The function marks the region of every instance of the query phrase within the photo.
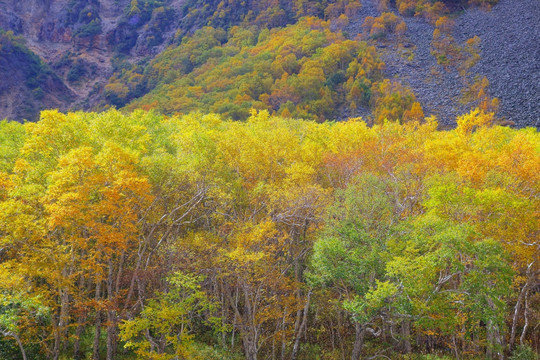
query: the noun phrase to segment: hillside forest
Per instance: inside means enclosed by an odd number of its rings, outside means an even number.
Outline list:
[[[0,74],[5,80],[0,86],[0,118],[36,121],[42,109],[101,111],[112,108],[157,110],[168,115],[199,111],[216,113],[238,120],[248,119],[250,109],[267,110],[273,115],[322,121],[361,117],[370,124],[435,115],[444,128],[455,127],[455,118],[477,107],[496,114],[499,122],[520,126],[538,126],[536,107],[540,75],[533,50],[518,50],[531,56],[515,59],[505,49],[530,45],[540,34],[540,27],[527,22],[539,9],[526,9],[526,4],[517,4],[524,28],[522,34],[493,28],[479,28],[473,24],[488,17],[497,0],[362,0],[201,1],[197,0],[55,0],[49,5],[23,0],[20,6],[0,0]],[[499,56],[486,48],[497,39]],[[478,12],[475,19],[462,20],[468,13]],[[501,5],[512,7],[504,0]]]
[[[494,63],[484,41],[463,18],[485,19],[513,6],[506,0],[113,0],[0,1],[0,119],[0,170],[0,360],[481,360],[540,360],[540,180],[539,87],[521,91],[508,74],[494,77],[482,57]],[[518,75],[521,86],[540,80],[539,63],[533,61],[529,71]],[[540,50],[531,45],[523,58],[532,59]],[[513,96],[496,97],[502,83]],[[523,36],[533,36],[539,27],[523,30]],[[501,38],[514,38],[514,32],[499,31]],[[533,19],[540,5],[526,10]]]
[[[487,112],[496,112],[500,101],[490,96],[488,79],[470,71],[479,58],[479,37],[472,37],[462,44],[452,38],[453,20],[446,15],[450,12],[442,3],[416,2],[398,2],[399,13],[389,11],[389,4],[382,1],[376,6],[382,11],[380,16],[367,16],[360,25],[360,35],[350,37],[351,20],[357,17],[362,5],[355,1],[341,1],[324,5],[317,1],[291,5],[300,19],[288,25],[279,6],[273,2],[261,6],[266,10],[252,20],[256,13],[245,15],[242,26],[233,26],[225,30],[219,27],[205,26],[190,36],[183,37],[179,45],[169,47],[148,63],[138,64],[119,63],[118,68],[104,88],[103,109],[110,104],[118,107],[152,109],[169,114],[197,111],[219,113],[236,120],[246,120],[251,109],[268,110],[277,116],[310,119],[322,121],[361,115],[371,123],[382,123],[384,119],[409,121],[424,118],[423,109],[413,90],[397,78],[390,78],[385,73],[386,66],[380,46],[389,47],[402,57],[414,58],[414,53],[405,48],[412,46],[406,35],[407,27],[400,13],[423,18],[434,25],[433,38],[430,49],[442,72],[456,73],[461,83],[462,93],[456,102],[469,108],[480,107]],[[287,26],[271,28],[270,24],[283,24]],[[229,11],[238,8],[231,2]],[[264,14],[264,28],[259,24]]]

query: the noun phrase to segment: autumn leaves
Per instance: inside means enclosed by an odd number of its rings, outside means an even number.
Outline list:
[[[383,350],[398,353],[437,351],[455,355],[509,353],[518,344],[527,345],[535,336],[537,259],[539,146],[538,133],[531,129],[516,130],[491,125],[492,116],[477,110],[460,118],[456,130],[439,132],[434,118],[402,124],[389,122],[369,128],[362,120],[325,124],[272,117],[266,112],[253,111],[246,122],[223,121],[219,116],[197,114],[170,118],[140,111],[125,115],[118,112],[62,114],[48,110],[39,123],[22,125],[1,122],[0,157],[0,329],[9,350],[33,358],[88,357],[114,359],[131,354],[144,359],[206,359],[263,358],[358,357]]]

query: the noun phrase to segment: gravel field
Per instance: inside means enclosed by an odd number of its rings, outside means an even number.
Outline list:
[[[481,38],[481,59],[472,71],[486,76],[490,82],[490,93],[501,100],[499,116],[515,122],[520,127],[531,126],[540,127],[540,0],[502,0],[489,12],[485,12],[478,9],[472,9],[456,19],[456,38],[465,39],[472,36],[477,35]]]
[[[460,44],[475,35],[480,37],[481,60],[470,70],[471,78],[477,75],[486,76],[490,82],[489,93],[500,100],[500,109],[498,115],[501,119],[513,121],[518,127],[540,127],[540,0],[502,0],[489,11],[471,7],[455,18],[454,36]],[[436,115],[442,125],[446,127],[455,127],[455,117],[467,112],[472,105],[465,105],[460,102],[463,96],[464,80],[455,69],[446,70],[439,66],[430,51],[433,27],[424,20],[416,18],[404,18],[408,28],[406,44],[408,51],[414,52],[414,58],[409,60],[386,45],[378,45],[387,66],[386,76],[400,80],[406,85],[412,88],[423,107],[426,115]],[[366,16],[376,16],[380,14],[372,0],[364,0],[362,12],[357,20],[351,22],[349,33],[360,33],[363,20]]]

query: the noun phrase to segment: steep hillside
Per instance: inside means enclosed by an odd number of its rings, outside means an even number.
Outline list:
[[[163,42],[174,35],[174,28],[168,33],[170,21],[183,1],[141,1],[137,9],[132,9],[130,0],[99,1],[93,0],[28,0],[16,1],[0,0],[0,29],[22,36],[26,41],[27,47],[39,56],[58,76],[64,84],[64,88],[70,88],[76,97],[68,96],[70,100],[61,102],[59,108],[88,108],[92,107],[98,92],[114,69],[114,59],[126,55],[130,61],[135,61],[141,57],[156,54],[163,50]],[[11,111],[4,111],[0,116],[20,119],[18,113]],[[33,112],[31,118],[35,118],[38,112]],[[66,96],[71,92],[67,91]]]
[[[57,108],[66,109],[66,105],[73,101],[75,96],[63,83],[59,77],[51,70],[49,66],[41,61],[39,57],[27,48],[24,44],[24,39],[0,31],[0,80],[0,119],[8,116],[17,119],[36,119],[36,114],[41,110],[49,108]]]
[[[492,94],[500,99],[500,108],[499,115],[522,126],[540,127],[540,0],[502,0],[488,13],[474,8],[457,19],[457,37],[463,38],[475,34],[483,40],[480,45],[481,57],[473,71],[486,76],[490,82],[490,90]]]
[[[120,106],[126,101],[140,93],[150,90],[147,94],[131,103],[128,108],[155,108],[164,113],[186,113],[194,111],[207,111],[221,113],[236,120],[246,119],[250,114],[250,108],[266,109],[286,117],[291,116],[321,120],[341,118],[340,109],[345,106],[354,109],[370,107],[376,116],[373,120],[380,123],[385,117],[391,120],[399,120],[410,112],[415,100],[414,95],[401,87],[400,82],[384,80],[382,73],[384,65],[374,47],[363,41],[347,40],[340,31],[332,31],[330,23],[313,17],[305,17],[297,23],[275,31],[233,28],[229,33],[208,27],[197,32],[194,36],[177,47],[169,49],[160,55],[145,69],[136,68],[122,73],[120,77],[113,77],[105,89],[108,100]],[[393,97],[384,99],[388,92]]]
[[[337,32],[344,31],[344,35],[350,39],[360,38],[375,46],[385,68],[382,76],[402,85],[386,87],[380,91],[388,92],[386,99],[394,104],[401,103],[401,99],[390,100],[395,93],[412,92],[421,105],[424,114],[437,116],[443,126],[455,127],[455,117],[479,106],[488,111],[500,110],[499,120],[520,126],[535,126],[538,117],[532,104],[538,102],[539,92],[534,91],[540,71],[536,70],[535,51],[530,51],[525,55],[511,49],[530,47],[534,36],[540,31],[540,25],[532,19],[539,18],[538,9],[530,4],[537,0],[503,1],[491,8],[472,6],[460,1],[448,1],[440,7],[430,5],[426,2],[399,1],[393,4],[378,0],[363,0],[361,8],[356,8],[353,14],[342,9],[342,16],[330,19],[330,29]],[[134,101],[129,107],[155,108],[168,113],[191,111],[195,108],[230,114],[230,106],[240,106],[244,115],[248,113],[246,106],[254,106],[254,102],[230,97],[229,88],[214,87],[207,79],[216,79],[220,70],[225,80],[234,83],[235,95],[243,87],[219,66],[234,67],[226,58],[238,53],[225,53],[221,46],[237,34],[222,33],[217,49],[208,65],[202,66],[207,60],[188,70],[172,71],[167,69],[181,69],[182,58],[190,58],[191,54],[205,48],[206,44],[200,49],[186,44],[172,47],[147,65],[124,68],[113,76],[106,92],[107,102],[121,107],[127,101]],[[342,119],[351,116],[361,116],[368,120],[383,116],[376,112],[378,105],[369,100],[352,106],[342,91],[340,98],[333,95],[329,113],[332,118]],[[509,8],[513,9],[511,17],[518,22],[505,21],[517,31],[523,25],[528,29],[523,37],[512,35],[498,36],[498,23],[504,23],[504,14]],[[296,107],[301,102],[290,96],[277,104],[262,106],[279,114],[284,103],[291,101]],[[503,72],[506,78],[497,75],[498,69],[508,69],[510,63],[521,63],[519,71]],[[505,90],[497,86],[508,82],[529,88],[522,92],[515,87]],[[257,26],[245,30],[258,36]],[[306,116],[306,112],[295,111],[294,116]],[[494,2],[477,2],[481,5],[493,5]],[[315,86],[312,91],[315,95],[321,91]],[[185,96],[186,90],[192,100],[187,102]],[[252,99],[264,103],[266,97]],[[226,108],[219,104],[223,101],[230,103]],[[187,91],[199,87],[202,92]],[[404,109],[392,113],[403,115]],[[210,91],[214,94],[210,99],[206,96]],[[404,23],[401,29],[396,30],[400,22]],[[262,62],[257,68],[264,72]],[[240,95],[253,96],[248,91]],[[515,104],[525,104],[525,110]],[[248,42],[240,46],[254,46]],[[495,91],[490,90],[493,81]],[[377,90],[371,87],[370,93]],[[204,44],[193,40],[198,45]]]
[[[76,98],[62,103],[60,108],[85,109],[93,108],[101,98],[103,87],[113,72],[127,65],[151,58],[163,51],[169,43],[179,43],[184,35],[191,33],[205,25],[227,28],[242,22],[257,24],[261,27],[283,26],[296,21],[300,16],[313,15],[330,18],[345,12],[352,14],[361,4],[356,0],[322,1],[257,1],[221,3],[217,1],[203,2],[196,0],[26,0],[17,1],[0,0],[0,29],[25,37],[27,46],[49,65],[62,81],[76,94]],[[0,116],[20,119],[20,114],[11,110],[5,110]],[[32,112],[28,118],[37,119],[37,112]]]
[[[414,101],[418,100],[424,115],[436,115],[444,126],[455,127],[455,117],[478,105],[489,111],[499,109],[499,118],[521,126],[538,126],[540,94],[540,46],[537,41],[540,36],[540,2],[536,0],[447,0],[435,3],[425,0],[306,0],[223,1],[177,0],[0,0],[0,29],[22,36],[28,49],[38,55],[56,76],[54,85],[43,88],[45,101],[42,107],[26,104],[26,110],[20,110],[15,99],[27,98],[33,88],[18,86],[0,96],[2,107],[0,117],[36,119],[38,108],[51,106],[74,109],[102,109],[110,106],[155,107],[167,113],[187,112],[199,108],[245,119],[249,107],[266,108],[281,114],[287,101],[287,113],[297,117],[336,119],[358,116],[375,121],[385,116],[401,118]],[[377,49],[377,56],[385,65],[379,79],[387,78],[390,84],[375,89],[372,83],[362,84],[355,92],[364,94],[363,101],[351,101],[351,87],[344,86],[350,77],[345,68],[325,72],[322,86],[309,87],[310,96],[284,91],[283,86],[293,80],[277,79],[281,74],[264,70],[267,57],[254,58],[244,47],[257,47],[259,41],[264,39],[265,30],[293,25],[308,15],[328,22],[329,30],[352,41],[365,41]],[[240,92],[243,88],[236,86],[233,98],[227,87],[205,87],[215,83],[220,70],[225,82],[236,83],[238,76],[260,71],[271,76],[273,85],[260,83],[261,90]],[[216,44],[192,43],[194,33],[208,25],[221,36]],[[228,67],[229,56],[250,57],[248,69],[236,69],[242,74],[231,74],[214,66]],[[208,57],[192,61],[192,51],[206,51],[205,45],[216,51]],[[271,95],[277,89],[283,90],[279,101],[268,102],[263,94]],[[231,44],[230,39],[249,33],[245,43]],[[29,74],[19,73],[17,84],[27,83]],[[376,104],[370,93],[379,93],[385,104]],[[177,70],[186,64],[172,63],[187,58],[190,69]],[[303,66],[304,53],[295,53],[299,66]],[[311,101],[325,98],[324,102],[306,107]],[[296,76],[301,68],[294,68],[286,74]],[[14,59],[3,56],[3,64],[13,63]],[[204,90],[186,93],[186,86]],[[448,19],[437,24],[438,19],[444,16]],[[252,82],[260,78],[252,75]]]

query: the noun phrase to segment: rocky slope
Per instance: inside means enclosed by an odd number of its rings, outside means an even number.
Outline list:
[[[379,43],[378,45],[387,66],[386,73],[388,77],[400,79],[404,84],[412,88],[427,115],[436,115],[442,124],[449,127],[455,126],[455,117],[468,111],[473,104],[463,103],[464,92],[475,76],[486,76],[490,83],[488,90],[492,96],[497,97],[500,101],[498,116],[504,120],[508,120],[521,127],[530,126],[540,127],[540,56],[540,0],[501,0],[490,10],[470,8],[455,15],[454,38],[462,45],[466,40],[475,36],[480,37],[480,59],[476,65],[471,68],[466,78],[460,76],[457,69],[446,69],[439,65],[431,52],[434,26],[422,19],[412,17],[404,18],[407,26],[405,48],[398,49],[394,44]],[[382,13],[377,9],[374,0],[363,0],[363,16],[378,16]],[[358,19],[351,24],[349,31],[360,33],[363,19]]]
[[[489,13],[478,9],[471,9],[456,20],[456,37],[463,39],[474,34],[478,35],[482,40],[480,47],[482,57],[472,71],[487,76],[490,82],[490,92],[501,100],[499,115],[514,122],[520,126],[540,126],[540,0],[500,0],[499,4],[494,7]]]
[[[75,94],[67,88],[60,78],[53,72],[51,68],[25,46],[24,39],[16,37],[8,33],[0,33],[0,119],[6,116],[17,119],[33,119],[41,108],[59,108],[63,110],[67,110],[67,105],[75,100]]]
[[[91,108],[98,96],[98,92],[114,69],[113,57],[125,56],[129,61],[136,61],[145,56],[152,56],[163,50],[165,42],[174,35],[174,28],[168,23],[180,10],[183,0],[168,0],[166,7],[157,1],[145,1],[142,7],[131,14],[129,0],[0,0],[0,29],[22,36],[26,41],[26,47],[39,56],[55,72],[61,84],[57,87],[65,91],[65,101],[61,101],[55,106],[62,108]],[[0,110],[0,118],[6,117],[21,120],[21,114],[8,106],[2,106]],[[52,103],[44,102],[40,107],[25,113],[25,118],[35,119],[40,108],[52,106]],[[19,96],[28,89],[18,87],[10,87],[10,93]],[[5,103],[11,102],[3,98],[0,102]],[[8,58],[4,57],[3,62],[10,62]],[[8,73],[0,73],[1,77]]]

